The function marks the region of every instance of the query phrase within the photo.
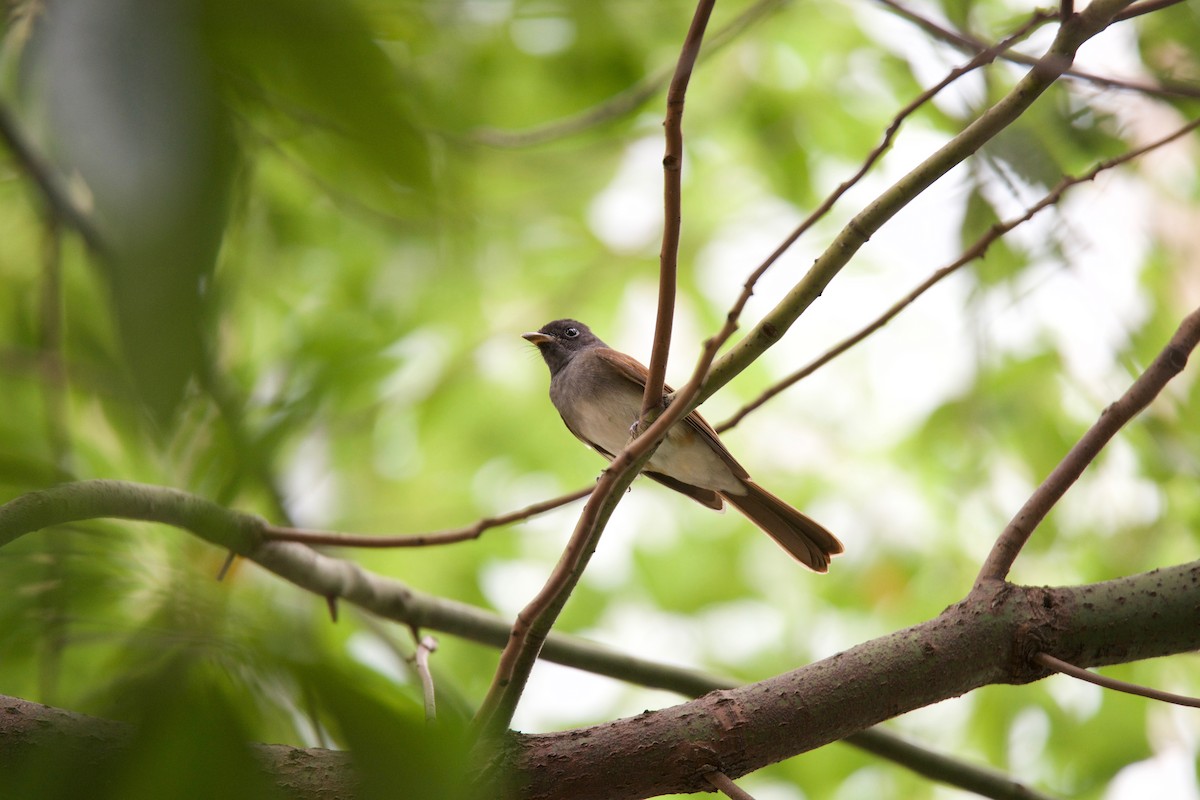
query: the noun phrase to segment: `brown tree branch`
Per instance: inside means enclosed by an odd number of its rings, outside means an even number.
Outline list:
[[[1200,98],[1200,87],[1193,84],[1176,81],[1163,80],[1156,84],[1148,84],[1135,81],[1108,77],[1069,67],[1063,75],[1105,88],[1130,91],[1161,98]],[[899,16],[911,22],[933,36],[961,50],[968,52],[978,52],[987,47],[985,43],[967,34],[944,27],[931,19],[893,0],[876,0],[883,6]],[[1136,3],[1114,15],[1113,22],[1119,22],[1173,5],[1184,0],[1164,0],[1160,2]],[[1038,62],[1036,57],[1010,51],[1002,56],[1005,61],[1026,66],[1033,66]]]
[[[1030,497],[1004,529],[988,556],[977,578],[977,583],[1004,580],[1021,550],[1040,522],[1117,432],[1152,401],[1160,393],[1167,383],[1185,368],[1190,353],[1200,342],[1200,308],[1185,317],[1170,341],[1121,398],[1105,409],[1098,420],[1081,438]]]
[[[319,531],[264,524],[262,535],[265,540],[297,542],[315,546],[337,546],[361,548],[400,548],[450,544],[479,538],[485,531],[522,521],[586,497],[594,491],[595,486],[589,486],[571,493],[530,505],[515,511],[492,517],[487,517],[465,527],[425,533],[390,536]]]
[[[1155,12],[1187,1],[1185,0],[1146,0],[1143,2],[1136,2],[1116,17],[1117,21],[1122,21]]]
[[[993,769],[946,757],[895,736],[878,737],[873,734],[882,732],[880,728],[872,728],[850,736],[841,741],[903,766],[931,780],[953,786],[983,797],[999,800],[1053,800],[1049,796],[1015,780],[1012,776]]]
[[[1200,708],[1200,699],[1146,687],[1090,672],[1046,653],[1038,653],[1033,659],[1039,664],[1049,669],[1101,687],[1168,703],[1189,707]]]
[[[665,138],[665,152],[663,160],[664,184],[664,227],[660,254],[659,285],[657,299],[656,324],[640,416],[641,421],[649,422],[660,411],[671,339],[676,293],[679,248],[681,232],[681,178],[683,155],[682,123],[687,89],[702,43],[715,0],[700,0],[685,38],[668,91],[664,124]]]
[[[607,521],[623,493],[653,453],[671,425],[688,413],[690,397],[654,420],[644,432],[615,457],[598,482],[557,565],[540,592],[517,616],[488,692],[475,718],[477,730],[486,736],[496,736],[507,729],[544,642],[594,552]],[[655,341],[643,401],[642,420],[660,409],[673,314],[680,216],[679,180],[682,154],[681,122],[686,89],[715,0],[700,0],[679,57],[668,98],[664,193],[666,208]],[[687,388],[692,397],[698,392],[719,344],[708,347]]]
[[[713,771],[704,776],[705,780],[715,788],[731,800],[754,800],[753,796],[736,785],[730,778],[720,771]]]
[[[1054,652],[1079,665],[1096,666],[1186,652],[1200,647],[1200,561],[1103,583],[1061,588],[1023,587],[999,583],[980,584],[962,601],[931,620],[863,644],[798,670],[745,687],[711,693],[691,702],[580,730],[538,735],[517,735],[510,751],[522,781],[518,795],[525,800],[624,800],[708,789],[704,776],[717,769],[733,779],[915,709],[995,683],[1025,683],[1045,677],[1047,672],[1032,661],[1037,652]]]
[[[104,252],[104,242],[91,217],[74,202],[56,169],[38,153],[26,137],[7,105],[0,103],[0,141],[4,142],[20,167],[38,188],[50,214],[64,225],[78,233],[92,251],[99,253]]]

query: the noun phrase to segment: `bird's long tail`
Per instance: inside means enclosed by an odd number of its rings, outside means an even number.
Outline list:
[[[832,556],[843,552],[843,544],[822,526],[777,497],[751,481],[745,481],[747,493],[740,495],[722,492],[721,496],[769,535],[796,559],[814,571],[822,573],[827,572]]]

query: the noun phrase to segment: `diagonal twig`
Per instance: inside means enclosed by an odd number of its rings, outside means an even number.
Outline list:
[[[1030,497],[1004,529],[988,556],[975,582],[1004,580],[1021,550],[1040,522],[1118,431],[1156,397],[1170,380],[1184,370],[1190,353],[1200,342],[1200,308],[1184,318],[1172,338],[1151,364],[1119,399],[1104,410],[1095,424],[1084,434]]]
[[[1151,84],[1099,75],[1072,67],[1064,71],[1065,76],[1105,88],[1131,91],[1162,98],[1183,97],[1200,98],[1200,87],[1192,83],[1162,79],[1156,84]],[[881,5],[935,37],[963,51],[978,52],[987,47],[986,43],[967,34],[944,27],[933,20],[894,0],[875,0]],[[1185,0],[1154,0],[1150,2],[1135,3],[1114,15],[1113,22],[1119,22],[1176,4]],[[1038,58],[1016,52],[1003,54],[1003,59],[1016,64],[1031,66],[1036,64]]]
[[[1185,696],[1135,684],[1098,674],[1081,668],[1043,652],[1034,655],[1034,661],[1047,668],[1101,687],[1168,703],[1189,707],[1200,708],[1200,698]]]
[[[266,524],[263,530],[263,538],[269,540],[298,542],[310,545],[367,548],[393,548],[416,547],[447,544],[476,539],[489,529],[513,524],[568,504],[591,494],[595,486],[589,486],[571,493],[533,504],[509,513],[481,519],[471,525],[459,528],[425,533],[390,536],[355,534],[311,530]]]
[[[98,253],[104,252],[104,241],[90,216],[74,202],[56,169],[45,160],[27,139],[9,108],[0,102],[0,138],[11,152],[19,165],[29,176],[38,188],[51,215],[79,234],[92,251]]]

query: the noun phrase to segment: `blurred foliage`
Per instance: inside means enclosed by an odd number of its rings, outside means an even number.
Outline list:
[[[641,106],[531,148],[488,144],[577,115],[671,68],[692,11],[687,3],[375,0],[279,2],[15,2],[4,23],[3,101],[96,223],[107,249],[95,254],[54,218],[10,149],[0,167],[0,498],[72,478],[111,477],[177,486],[284,523],[362,532],[412,532],[458,526],[588,484],[601,466],[566,433],[545,396],[546,370],[517,334],[567,314],[590,322],[611,344],[646,358],[652,326],[659,235],[662,90]],[[1008,238],[858,349],[754,414],[725,438],[760,482],[812,512],[845,539],[848,552],[823,579],[801,572],[735,514],[717,516],[641,482],[625,500],[562,625],[635,653],[756,680],[933,615],[962,595],[1002,525],[1092,420],[1149,361],[1200,294],[1196,141],[1105,176]],[[32,535],[0,551],[0,692],[140,724],[145,746],[96,783],[113,797],[271,796],[256,780],[243,741],[354,747],[376,788],[402,783],[430,796],[456,796],[464,759],[453,731],[486,690],[497,653],[444,637],[434,659],[443,725],[425,730],[408,631],[367,625],[351,612],[332,625],[322,603],[244,563],[216,584],[223,554],[159,526],[100,522]],[[702,59],[688,96],[681,290],[672,378],[678,382],[752,268],[876,146],[895,112],[966,57],[875,5],[775,3],[777,8]],[[1171,130],[1196,104],[1064,83],[950,179],[950,199],[878,236],[781,345],[708,404],[714,422],[867,321],[999,220],[1011,218],[1060,179]],[[1106,454],[1035,536],[1013,579],[1060,584],[1100,580],[1193,558],[1200,538],[1200,382],[1187,373]],[[1145,702],[1103,694],[1082,702],[1056,681],[1029,687],[994,687],[894,723],[906,736],[1073,797],[1100,797],[1124,765],[1200,740],[1195,721],[1158,722]],[[421,589],[511,614],[540,587],[574,519],[570,510],[448,548],[345,555]],[[846,747],[828,747],[747,779],[778,797],[934,797],[930,783]],[[1200,71],[1200,12],[1186,2],[1136,19],[1102,41],[1151,79],[1195,84]],[[908,120],[879,174],[895,178],[1009,89],[1021,70],[1001,63],[953,88]],[[597,679],[582,693],[538,672],[518,725],[527,729],[583,725],[672,700]],[[768,309],[866,195],[853,193],[761,283],[750,313]],[[942,4],[950,22],[993,41],[1020,23],[1026,7],[982,0]],[[1168,661],[1123,667],[1125,677],[1196,695],[1200,678]],[[34,763],[18,782],[27,797],[72,796],[74,772]],[[748,7],[717,6],[715,31]]]

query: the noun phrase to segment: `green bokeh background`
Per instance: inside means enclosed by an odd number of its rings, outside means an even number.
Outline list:
[[[3,101],[110,247],[96,257],[71,230],[52,226],[36,187],[7,149],[0,167],[0,500],[68,479],[107,477],[175,486],[278,522],[358,532],[415,532],[454,527],[586,485],[601,465],[565,432],[545,397],[546,371],[518,334],[562,315],[584,319],[613,344],[647,357],[657,276],[662,87],[638,106],[528,145],[518,136],[597,107],[672,67],[692,10],[681,2],[262,2],[125,0],[108,5],[18,3],[4,24]],[[1200,292],[1195,136],[1163,167],[1132,166],[1080,202],[1050,211],[1035,236],[1008,239],[856,351],[756,413],[726,438],[760,482],[819,517],[846,540],[848,553],[821,579],[800,571],[736,514],[717,516],[639,481],[560,624],[625,649],[753,682],[935,614],[967,591],[986,549],[1029,490],[1154,355]],[[423,796],[452,796],[462,760],[453,737],[425,731],[407,631],[347,613],[332,625],[321,602],[245,563],[216,584],[224,554],[161,525],[99,522],[29,535],[0,554],[0,693],[142,724],[147,745],[101,781],[95,797],[263,797],[241,741],[354,747],[379,766],[380,796],[395,779]],[[703,338],[717,329],[743,277],[865,157],[899,109],[963,57],[875,4],[774,2],[732,36],[716,34],[752,7],[720,4],[688,97],[679,319],[670,375],[683,380]],[[1025,118],[954,175],[948,196],[896,222],[928,235],[928,251],[870,246],[818,304],[825,310],[710,401],[704,413],[715,422],[864,323],[985,230],[1054,184],[1194,116],[1196,103],[1073,84],[1054,87]],[[1093,582],[1194,558],[1200,535],[1200,388],[1186,373],[1083,479],[1075,505],[1049,517],[1012,576],[1029,583]],[[1163,706],[1053,681],[1025,687],[993,687],[890,724],[900,734],[1067,797],[1100,798],[1123,766],[1178,747],[1195,759],[1200,723]],[[569,510],[449,548],[344,553],[365,567],[430,592],[510,614],[540,586],[574,520]],[[837,744],[773,767],[743,781],[758,798],[932,798],[954,793]],[[538,671],[518,724],[528,730],[580,726],[676,701],[671,696]],[[1184,3],[1124,25],[1123,51],[1151,78],[1196,78],[1200,13]],[[898,175],[1008,89],[1021,70],[1000,65],[955,100],[924,107],[907,124],[883,174]],[[469,715],[488,687],[497,652],[443,636],[434,662],[445,726]],[[1139,262],[1114,264],[1078,243],[1105,192],[1134,192],[1146,215],[1127,220]],[[870,194],[853,195],[774,269],[749,309],[761,315]],[[1065,275],[1087,293],[1114,270],[1134,278],[1121,300],[1061,317],[1037,304],[1038,293]],[[1026,9],[999,2],[948,3],[942,14],[991,41],[1015,27]],[[1114,676],[1198,694],[1193,656],[1108,669]],[[71,773],[37,763],[17,783],[29,797],[71,796]],[[906,353],[904,377],[887,372],[886,338],[926,343]],[[1082,370],[1069,342],[1089,341],[1105,366]]]

